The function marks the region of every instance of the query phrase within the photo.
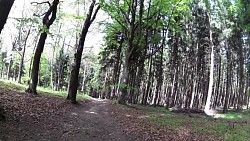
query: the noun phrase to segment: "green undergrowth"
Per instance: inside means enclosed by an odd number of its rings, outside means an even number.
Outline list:
[[[203,116],[195,114],[177,114],[169,112],[163,112],[160,114],[152,114],[150,117],[150,121],[161,127],[166,127],[173,130],[177,132],[180,130],[185,129],[191,130],[195,132],[213,137],[217,139],[221,139],[227,141],[248,141],[250,138],[250,111],[247,111],[243,112],[235,113],[237,112],[231,112],[227,114],[225,114],[223,118],[221,116],[218,120],[218,118]]]
[[[164,107],[158,107],[160,106],[156,107],[149,105],[144,106],[146,105],[135,104],[132,104],[130,105],[125,105],[129,108],[138,109],[152,113],[156,113],[154,112],[158,113],[162,113],[165,114],[170,113],[170,111]]]
[[[4,91],[18,90],[22,91],[26,90],[28,86],[26,85],[20,84],[12,81],[4,80],[0,80],[0,88],[2,88],[7,89]],[[66,99],[67,95],[67,92],[65,91],[53,91],[53,90],[48,88],[38,87],[37,90],[38,94],[42,94],[46,95],[53,96],[61,97]],[[83,94],[78,94],[77,96],[77,100],[90,100],[91,98],[90,96]]]
[[[249,119],[250,117],[250,110],[244,110],[240,112],[235,112],[231,111],[226,114],[216,114],[212,117],[221,119],[236,120],[240,120]]]

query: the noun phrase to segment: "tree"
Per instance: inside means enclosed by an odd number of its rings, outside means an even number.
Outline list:
[[[74,55],[74,60],[71,71],[69,83],[68,94],[67,99],[71,101],[74,105],[76,102],[77,89],[79,84],[79,77],[78,79],[80,67],[82,56],[82,54],[84,46],[86,36],[88,32],[88,30],[91,24],[92,24],[96,17],[97,13],[100,8],[100,6],[98,5],[94,12],[94,9],[96,1],[94,0],[92,0],[92,2],[89,8],[89,10],[86,19],[85,19],[81,34],[79,41],[79,42],[76,53]]]
[[[51,25],[52,25],[56,18],[57,9],[58,3],[59,5],[59,0],[54,0],[51,6],[50,2],[49,5],[50,6],[48,10],[45,14],[42,21],[43,23],[43,27],[42,32],[39,39],[37,47],[35,53],[33,61],[31,77],[29,84],[29,86],[27,90],[26,90],[27,92],[36,94],[37,92],[36,90],[38,81],[38,77],[40,61],[41,55],[43,51],[45,42],[47,37],[48,32]],[[40,4],[42,3],[38,3],[36,4]]]
[[[1,12],[0,19],[0,34],[2,30],[4,26],[4,25],[6,22],[10,11],[13,4],[15,0],[0,0],[0,14]]]

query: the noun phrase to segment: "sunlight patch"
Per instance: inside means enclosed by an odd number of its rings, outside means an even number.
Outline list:
[[[145,115],[137,117],[140,119],[149,118],[149,116],[148,115]]]
[[[84,111],[87,113],[93,114],[97,115],[98,113],[91,111]]]
[[[73,112],[70,114],[77,116],[78,114]]]

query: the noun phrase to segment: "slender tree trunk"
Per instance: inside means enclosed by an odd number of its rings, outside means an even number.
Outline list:
[[[38,76],[40,61],[41,55],[43,51],[44,46],[46,38],[47,38],[47,33],[45,32],[43,33],[42,33],[39,40],[38,45],[36,49],[35,54],[33,60],[33,62],[31,74],[31,78],[27,92],[36,94],[37,92],[36,93],[36,89],[38,82]]]
[[[81,91],[84,93],[85,93],[85,87],[86,73],[86,69],[87,69],[85,65],[84,67],[84,71],[83,69],[84,73],[83,71],[82,85]]]
[[[240,44],[239,47],[238,56],[239,54],[239,84],[238,82],[239,86],[239,90],[238,99],[237,110],[240,111],[242,110],[243,103],[244,83],[244,64],[243,51],[242,44]],[[240,40],[241,40],[241,38],[237,39]]]
[[[209,111],[210,107],[211,100],[213,87],[213,78],[214,62],[214,48],[212,34],[211,28],[209,27],[210,40],[211,52],[210,68],[209,83],[208,93],[207,96],[206,103],[204,111],[207,112]],[[210,21],[210,16],[209,19],[209,24],[211,24]]]
[[[6,22],[10,11],[13,4],[15,0],[0,0],[0,14],[1,12],[0,17],[0,34]]]
[[[146,90],[143,95],[144,95],[142,103],[143,105],[147,105],[147,101],[149,96],[150,91],[149,93],[150,89],[152,76],[153,72],[152,74],[152,66],[153,58],[151,55],[149,62],[149,70],[148,74],[149,74],[147,81],[147,85]]]
[[[129,70],[129,66],[128,59],[126,59],[123,71],[121,78],[120,85],[121,88],[118,90],[120,90],[119,94],[120,92],[118,99],[118,103],[120,104],[124,104],[122,105],[126,104],[127,86],[128,88],[127,84],[128,85]]]
[[[22,73],[24,61],[24,58],[26,50],[27,41],[30,34],[30,30],[32,29],[29,29],[27,35],[25,39],[25,44],[24,42],[23,50],[20,63],[19,66],[18,79],[18,83],[21,83]]]
[[[90,26],[96,17],[96,15],[97,13],[100,8],[100,6],[97,7],[94,13],[93,12],[96,1],[94,0],[92,0],[92,2],[89,8],[89,11],[85,20],[81,35],[79,43],[77,49],[77,51],[74,56],[74,63],[73,63],[70,77],[69,84],[68,94],[67,99],[71,101],[74,105],[76,102],[77,89],[79,84],[79,80],[78,75],[79,77],[79,72],[82,56],[82,54],[84,46],[86,36],[88,32],[88,30]]]
[[[231,93],[231,87],[232,83],[231,85],[232,70],[232,58],[231,55],[232,57],[231,43],[229,46],[226,41],[226,45],[228,46],[227,55],[227,74],[226,78],[227,76],[226,89],[226,95],[224,99],[224,102],[223,113],[227,113],[229,100],[229,96]]]
[[[7,76],[8,81],[10,78],[11,73],[11,69],[13,62],[12,58],[11,58],[8,65]]]
[[[43,51],[45,42],[47,37],[47,31],[45,30],[49,30],[49,28],[53,23],[56,18],[57,6],[59,2],[59,0],[54,0],[52,5],[51,5],[49,9],[46,13],[43,19],[43,25],[45,29],[42,30],[44,30],[41,34],[39,40],[35,53],[33,60],[32,70],[31,75],[31,79],[29,83],[29,88],[25,91],[27,92],[37,94],[36,87],[37,89],[39,68],[41,55]]]

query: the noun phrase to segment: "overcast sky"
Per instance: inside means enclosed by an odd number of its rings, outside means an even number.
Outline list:
[[[15,26],[13,23],[14,20],[11,18],[21,18],[22,16],[23,7],[24,8],[26,8],[30,6],[31,1],[43,1],[41,0],[15,0],[14,4],[9,15],[9,19],[8,19],[6,24],[1,34],[3,35],[1,35],[3,42],[3,47],[6,49],[10,49],[11,43],[11,33],[17,32],[18,31],[14,28]],[[101,29],[97,28],[98,26],[97,22],[100,21],[105,20],[106,17],[103,11],[99,11],[99,12],[95,21],[91,26],[89,30],[90,31],[87,36],[85,43],[85,47],[89,47],[93,46],[94,48],[94,52],[98,53],[99,49],[103,43],[103,41],[102,39],[104,35],[100,30]],[[62,9],[66,10],[65,12],[72,14],[75,13],[76,10],[71,8],[68,6],[70,1],[64,1],[62,5],[63,7]],[[24,14],[32,14],[32,12],[27,12]],[[85,9],[82,6],[81,10]],[[47,42],[51,42],[49,40],[48,38]],[[86,9],[88,9],[87,6]],[[66,27],[69,28],[71,27]]]

